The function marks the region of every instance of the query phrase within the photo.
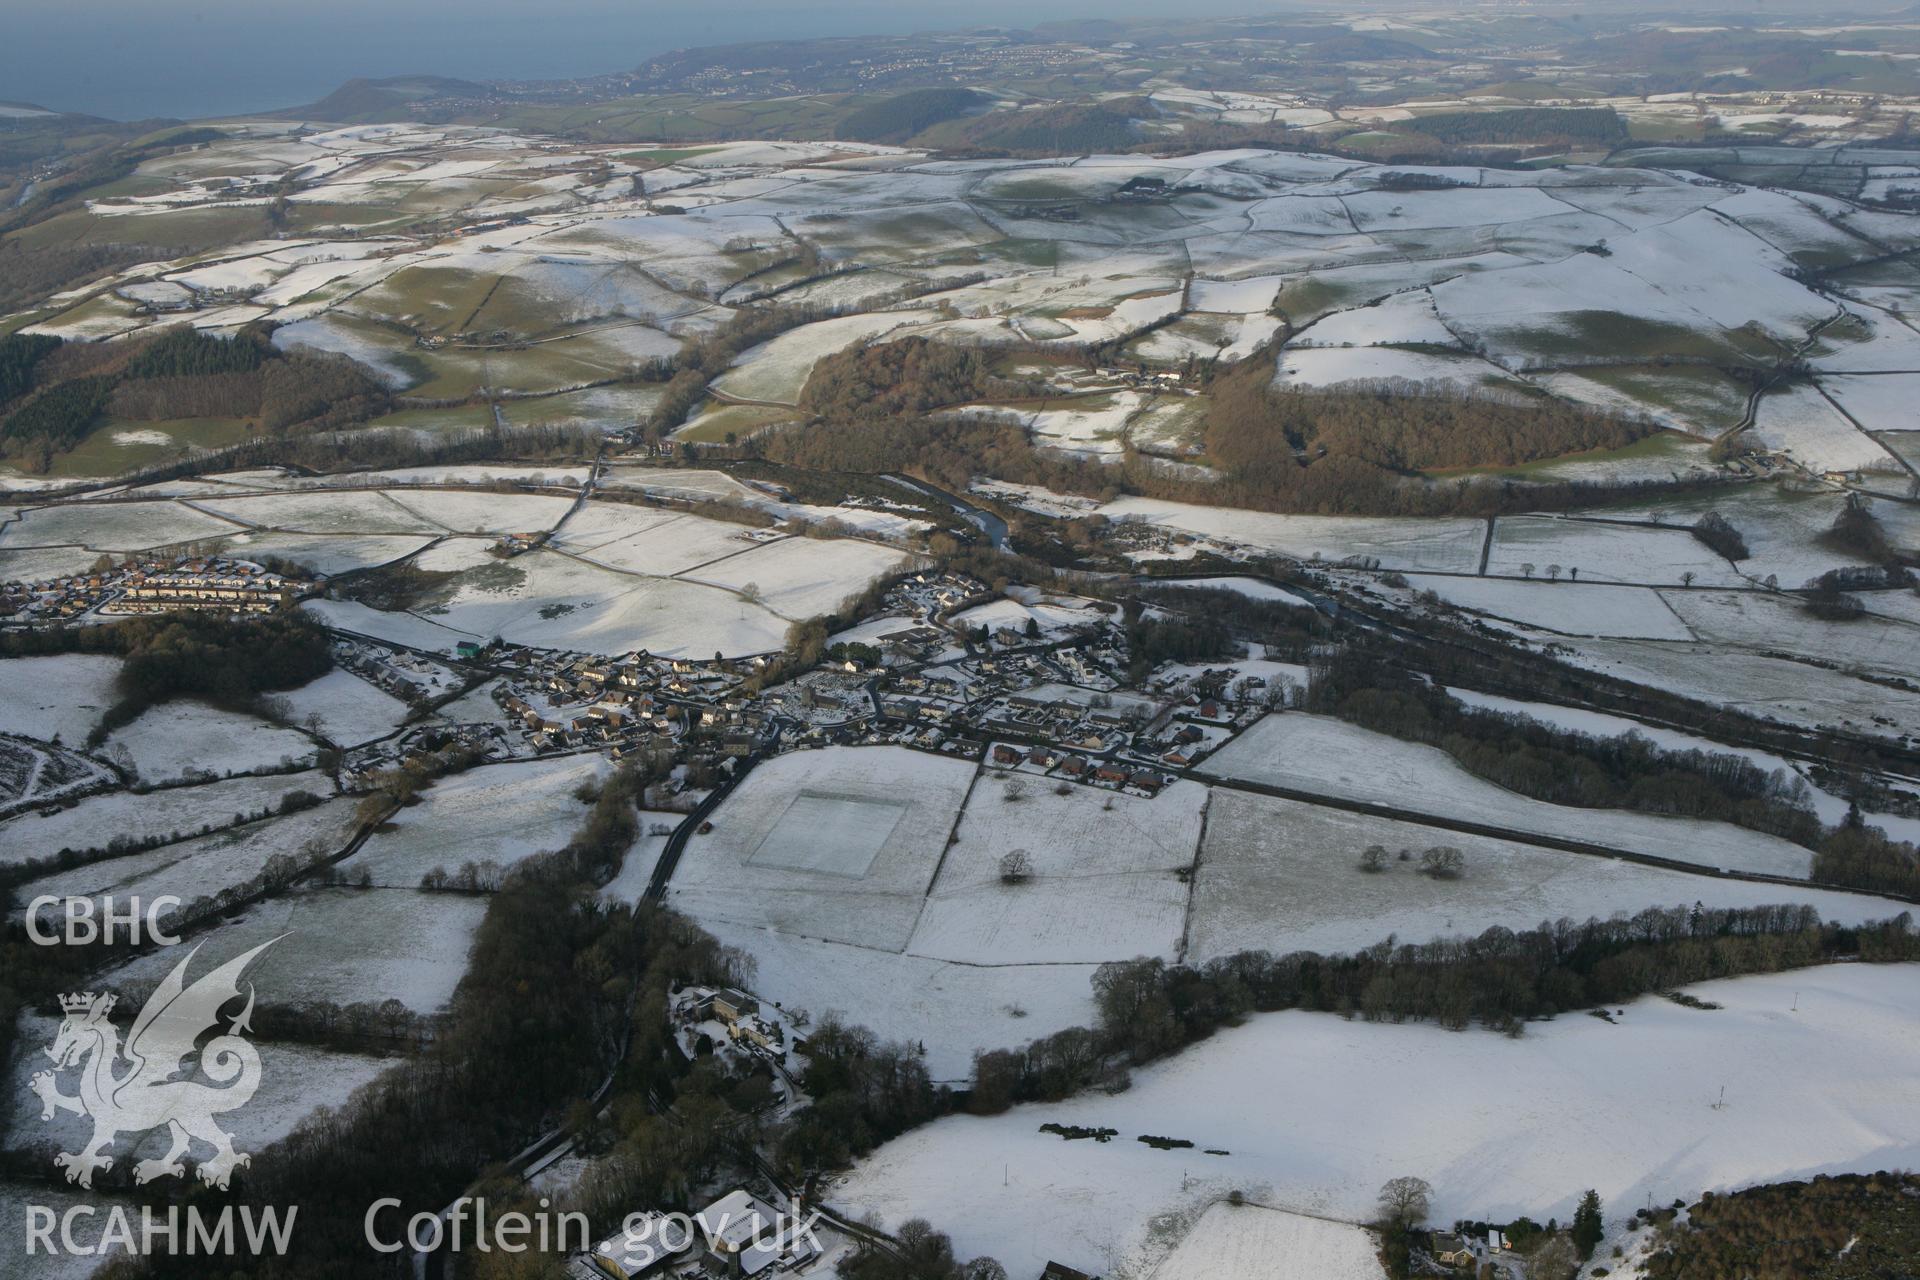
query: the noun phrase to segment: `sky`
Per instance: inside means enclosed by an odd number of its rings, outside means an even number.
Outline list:
[[[210,116],[297,105],[323,97],[349,78],[422,73],[471,78],[547,78],[621,71],[675,48],[755,40],[903,32],[995,24],[1028,25],[1051,18],[1165,11],[1172,0],[971,0],[963,6],[929,0],[528,0],[58,0],[0,0],[0,99],[122,119]],[[1196,11],[1272,10],[1274,0],[1244,0],[1238,5],[1202,0]],[[1196,12],[1193,0],[1178,0],[1182,12]]]

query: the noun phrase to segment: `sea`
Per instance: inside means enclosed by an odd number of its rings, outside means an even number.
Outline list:
[[[925,0],[848,0],[831,4],[754,0],[660,3],[656,0],[70,0],[0,0],[0,99],[121,120],[219,117],[318,101],[350,78],[426,74],[475,79],[553,79],[626,70],[673,49],[751,41],[960,29],[994,25],[1027,26],[1053,18],[1113,17],[1165,9],[1169,0],[1046,0],[975,0],[961,7]]]

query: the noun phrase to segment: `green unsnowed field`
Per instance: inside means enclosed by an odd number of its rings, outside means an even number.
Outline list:
[[[172,461],[200,449],[218,449],[245,442],[253,433],[247,420],[234,418],[196,418],[149,422],[109,419],[91,431],[78,447],[56,458],[48,473],[58,478],[93,478],[114,476]]]

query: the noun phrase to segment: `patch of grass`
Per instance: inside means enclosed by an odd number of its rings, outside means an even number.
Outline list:
[[[1335,310],[1350,301],[1347,291],[1330,285],[1317,278],[1309,276],[1288,283],[1281,289],[1274,304],[1275,308],[1297,327]]]
[[[1699,359],[1723,362],[1769,362],[1783,354],[1783,349],[1754,326],[1728,330],[1703,330],[1651,318],[1601,310],[1583,310],[1564,313],[1565,327],[1515,328],[1509,335],[1532,352],[1547,356],[1589,356],[1599,353],[1651,361],[1664,358]]]
[[[1621,448],[1596,450],[1558,456],[1510,466],[1435,470],[1423,473],[1430,478],[1480,476],[1525,480],[1552,480],[1572,478],[1583,464],[1596,465],[1629,461],[1670,459],[1677,466],[1686,460],[1687,439],[1677,432],[1663,431],[1645,437]]]
[[[423,408],[399,410],[368,421],[364,426],[371,428],[392,428],[428,431],[454,431],[484,428],[493,424],[492,410],[486,405],[468,405],[448,408]]]
[[[698,443],[724,443],[730,431],[738,438],[744,438],[779,423],[797,420],[799,411],[769,406],[732,405],[710,400],[707,408],[674,434],[673,439]]]
[[[252,435],[248,421],[235,418],[197,418],[149,422],[109,419],[94,429],[73,449],[55,458],[47,474],[57,477],[91,478],[112,476],[182,458],[196,449],[218,449],[243,442]],[[167,436],[167,441],[146,438],[156,433]],[[117,442],[115,435],[136,437]]]
[[[1579,376],[1615,391],[1657,411],[1666,411],[1717,432],[1736,425],[1744,415],[1749,390],[1744,384],[1717,369],[1706,366],[1675,366],[1664,367],[1628,366],[1577,370]]]

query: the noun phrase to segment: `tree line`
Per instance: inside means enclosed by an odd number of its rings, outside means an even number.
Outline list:
[[[1044,384],[1000,379],[991,373],[992,356],[981,349],[914,336],[889,342],[855,346],[821,359],[815,366],[800,396],[800,407],[813,414],[839,421],[859,421],[927,413],[936,409],[980,400],[1024,397],[1045,393]]]
[[[900,143],[936,124],[965,114],[990,100],[977,91],[961,88],[929,88],[903,93],[864,105],[843,118],[835,128],[835,135],[840,138],[867,142]]]
[[[332,669],[333,659],[327,632],[309,617],[291,612],[233,618],[196,611],[136,617],[109,625],[56,627],[0,633],[0,659],[68,653],[111,655],[124,659],[116,680],[119,700],[107,710],[89,736],[93,746],[152,706],[175,697],[196,696],[228,707],[251,708],[262,693],[299,687]]]
[[[1477,1024],[1517,1036],[1527,1022],[1712,979],[1771,972],[1845,959],[1887,963],[1920,959],[1920,939],[1909,914],[1857,928],[1822,923],[1813,907],[1791,905],[1711,910],[1696,903],[1578,924],[1564,918],[1521,933],[1497,926],[1476,937],[1397,945],[1391,939],[1353,954],[1243,952],[1191,967],[1148,958],[1102,964],[1093,975],[1096,1026],[1063,1030],[1018,1049],[978,1054],[969,1109],[987,1115],[1026,1100],[1058,1101],[1090,1086],[1124,1087],[1127,1068],[1167,1056],[1255,1013],[1299,1009],[1381,1022],[1429,1021],[1456,1031]]]
[[[1096,462],[1034,446],[1018,423],[983,416],[933,415],[930,409],[972,401],[1043,394],[1044,388],[991,378],[974,353],[917,337],[840,352],[819,362],[802,398],[815,421],[766,435],[755,448],[773,462],[816,470],[863,473],[906,470],[962,492],[978,474],[1108,501],[1125,492],[1192,503],[1289,512],[1422,516],[1499,514],[1518,510],[1570,509],[1709,487],[1710,481],[1523,482],[1493,477],[1428,479],[1424,471],[1508,464],[1630,443],[1653,430],[1646,423],[1551,401],[1515,403],[1448,393],[1402,397],[1380,388],[1301,392],[1270,390],[1271,358],[1250,357],[1212,379],[1206,436],[1211,472],[1201,480],[1128,447],[1117,461]]]
[[[13,333],[0,339],[0,407],[27,393],[33,384],[34,370],[41,359],[62,345],[62,339],[53,336]]]
[[[138,337],[117,342],[0,350],[0,376],[28,382],[14,398],[20,401],[0,422],[0,454],[30,471],[45,472],[57,457],[78,445],[106,415],[147,422],[196,417],[247,418],[263,431],[320,430],[370,418],[390,407],[387,391],[362,368],[344,356],[276,350],[264,330],[249,329],[230,337],[216,337],[178,326],[156,337]]]
[[[1761,769],[1740,753],[1662,749],[1640,735],[1595,735],[1554,727],[1526,717],[1465,705],[1438,688],[1351,647],[1315,659],[1308,690],[1307,707],[1394,737],[1439,747],[1474,775],[1531,798],[1577,807],[1610,808],[1721,821],[1784,838],[1814,851],[1812,874],[1814,880],[1911,898],[1920,895],[1920,849],[1865,826],[1856,807],[1836,827],[1825,826],[1811,808],[1811,787],[1795,773]]]
[[[1298,390],[1273,387],[1271,352],[1262,351],[1213,378],[1206,427],[1207,455],[1240,482],[1278,491],[1317,492],[1326,485],[1311,474],[1331,460],[1341,463],[1340,472],[1379,471],[1402,477],[1435,470],[1514,465],[1588,450],[1621,448],[1656,431],[1651,422],[1545,398],[1511,399],[1436,389],[1410,396],[1388,389]]]
[[[491,899],[473,941],[468,970],[424,1051],[389,1070],[338,1110],[317,1112],[235,1175],[234,1204],[300,1204],[299,1251],[293,1256],[231,1259],[232,1274],[288,1277],[411,1273],[406,1259],[376,1260],[368,1252],[362,1225],[371,1186],[402,1199],[404,1215],[439,1210],[483,1171],[516,1150],[597,1084],[631,1032],[630,1069],[635,1078],[651,1076],[665,1063],[664,992],[669,973],[722,981],[729,976],[716,945],[656,908],[609,903],[596,893],[634,838],[633,784],[617,777],[603,789],[580,832],[562,849],[524,860]],[[198,1276],[205,1265],[194,1258],[146,1258],[141,1275]],[[126,1193],[158,1204],[167,1192],[157,1183]]]
[[[1442,689],[1376,665],[1363,655],[1344,650],[1321,656],[1311,668],[1307,707],[1396,738],[1440,747],[1470,772],[1508,790],[1551,803],[1589,808],[1615,808],[1730,822],[1811,846],[1822,827],[1810,807],[1811,788],[1796,774],[1762,769],[1739,753],[1664,750],[1642,735],[1600,736],[1559,728],[1529,717],[1464,704]]]

